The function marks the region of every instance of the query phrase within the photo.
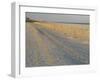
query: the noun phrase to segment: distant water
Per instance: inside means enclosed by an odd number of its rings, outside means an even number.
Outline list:
[[[78,23],[66,22],[54,22],[52,23],[57,23],[68,24],[80,24],[85,25],[89,25],[89,23]]]

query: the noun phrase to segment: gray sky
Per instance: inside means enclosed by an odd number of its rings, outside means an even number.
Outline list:
[[[81,15],[75,14],[77,15],[73,14],[62,14],[48,13],[36,13],[30,12],[26,12],[26,17],[37,20],[40,20],[54,22],[58,22],[71,23],[89,23],[89,15]]]

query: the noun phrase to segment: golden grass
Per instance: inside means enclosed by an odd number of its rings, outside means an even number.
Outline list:
[[[69,24],[57,23],[43,22],[35,22],[35,24],[41,25],[43,27],[50,30],[55,31],[61,34],[66,37],[70,37],[75,39],[78,40],[88,43],[89,41],[89,25],[83,24]]]

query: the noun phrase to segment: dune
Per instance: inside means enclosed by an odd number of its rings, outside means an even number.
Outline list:
[[[42,25],[40,26],[50,30],[55,31],[61,34],[66,37],[68,37],[81,41],[85,43],[88,43],[89,41],[89,25],[87,24],[69,24],[59,23],[45,22],[35,22],[35,24]]]

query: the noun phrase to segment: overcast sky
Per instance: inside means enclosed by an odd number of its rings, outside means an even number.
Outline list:
[[[37,20],[40,20],[54,22],[58,22],[71,23],[89,23],[89,15],[80,15],[76,14],[78,15],[72,14],[61,14],[47,13],[36,13],[30,12],[26,12],[26,17],[29,18]]]

